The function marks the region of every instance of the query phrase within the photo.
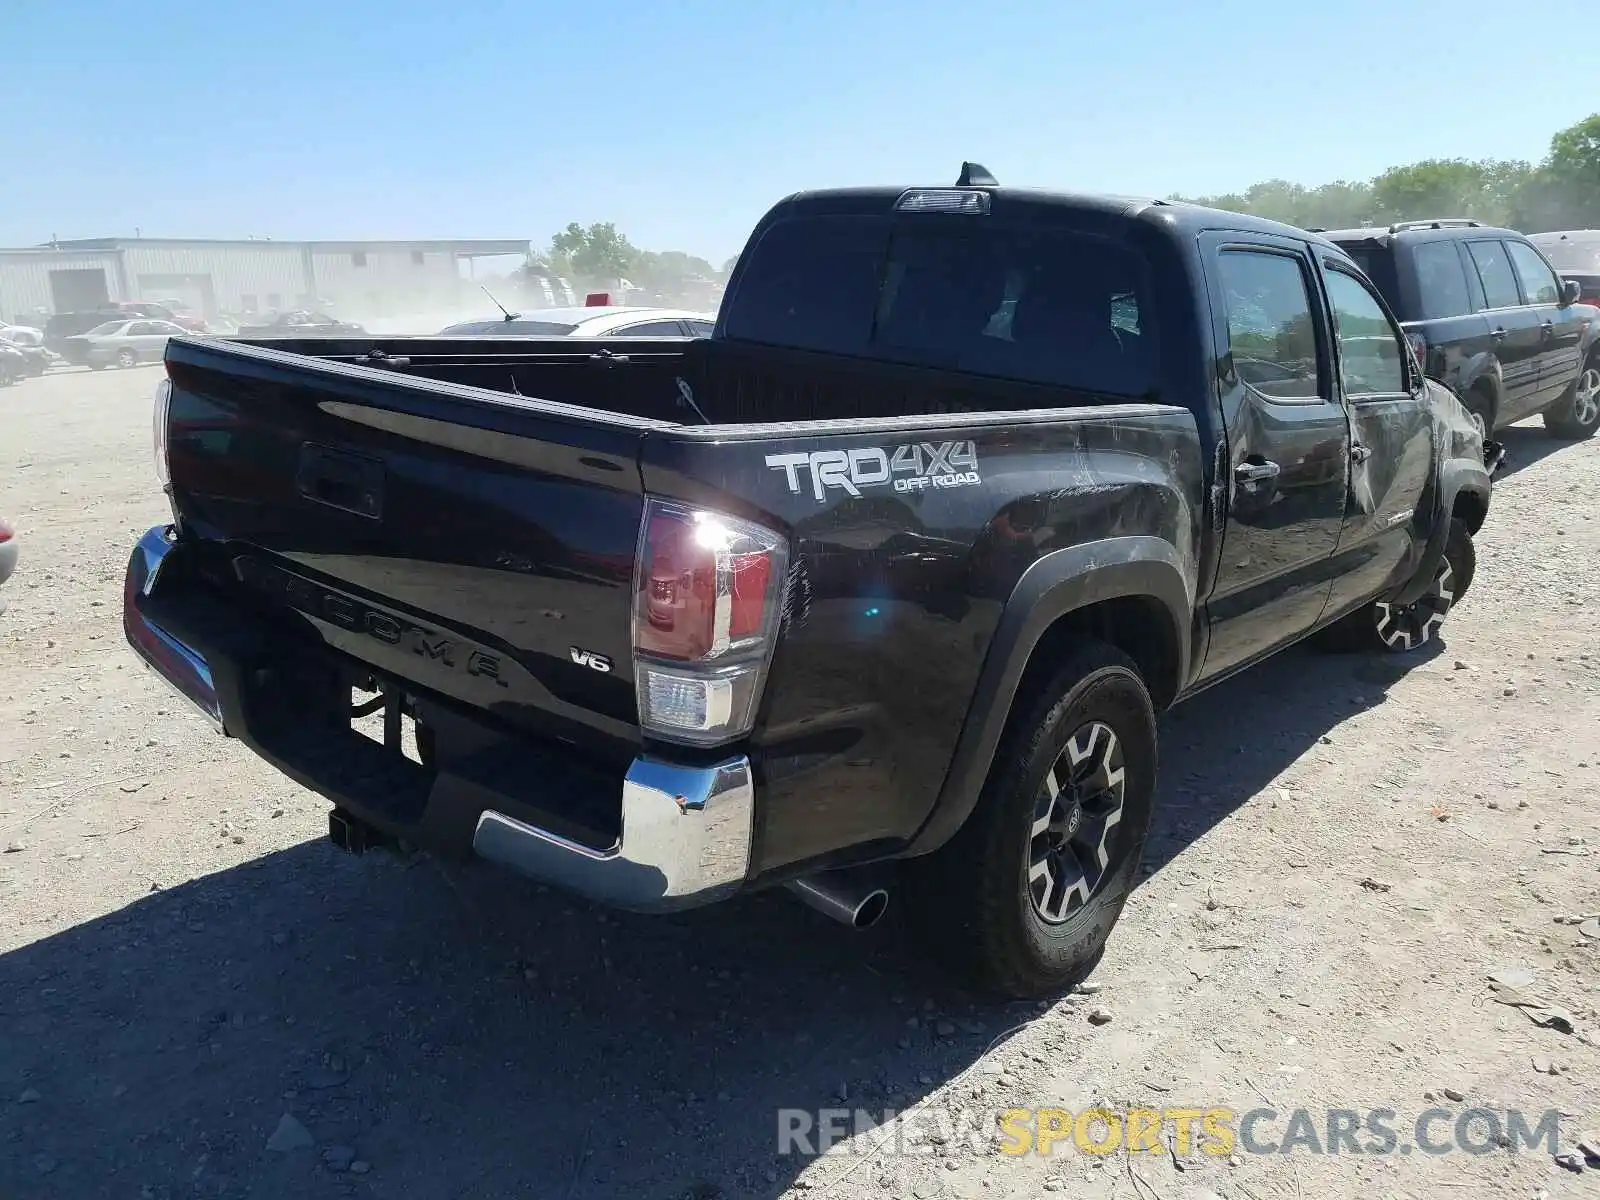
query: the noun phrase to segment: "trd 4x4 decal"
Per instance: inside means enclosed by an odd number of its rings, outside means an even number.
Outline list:
[[[856,498],[862,494],[860,489],[892,485],[895,492],[908,493],[931,489],[981,484],[974,442],[968,441],[904,444],[889,450],[873,447],[766,455],[767,467],[784,472],[789,489],[794,495],[802,492],[802,472],[808,472],[811,491],[818,502],[823,502],[828,488],[837,488]]]

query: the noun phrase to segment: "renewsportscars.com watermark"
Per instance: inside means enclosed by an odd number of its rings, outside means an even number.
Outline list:
[[[1552,1156],[1560,1153],[1560,1111],[1431,1108],[1408,1120],[1392,1109],[1235,1109],[1223,1107],[1011,1108],[1000,1111],[928,1107],[904,1111],[833,1108],[816,1110],[780,1109],[777,1114],[778,1153],[785,1155],[817,1156],[839,1147],[842,1153],[926,1155],[955,1144],[980,1154],[992,1150],[1011,1156],[1072,1152],[1100,1156],[1122,1152],[1212,1156],[1249,1155],[1484,1155],[1500,1150],[1537,1149]]]

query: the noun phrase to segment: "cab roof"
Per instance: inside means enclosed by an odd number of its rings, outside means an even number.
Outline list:
[[[891,215],[906,196],[915,193],[987,193],[988,213],[1012,223],[1050,225],[1073,223],[1087,217],[1091,221],[1138,220],[1164,229],[1174,238],[1185,238],[1200,231],[1214,229],[1248,231],[1332,246],[1327,235],[1259,217],[1172,200],[1147,197],[974,184],[956,187],[933,185],[922,187],[860,187],[802,191],[783,199],[769,211],[762,224],[794,216],[848,215]]]

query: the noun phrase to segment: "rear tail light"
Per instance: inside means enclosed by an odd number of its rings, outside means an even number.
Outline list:
[[[635,579],[634,643],[636,688],[641,725],[650,735],[705,746],[743,737],[753,725],[766,670],[778,630],[787,575],[788,547],[783,536],[756,524],[689,507],[649,499],[645,507]]]
[[[5,521],[0,518],[0,544],[3,544],[11,540],[14,536],[14,529]]]
[[[158,479],[164,488],[170,484],[170,474],[168,458],[168,427],[172,386],[170,380],[164,379],[158,383],[155,392],[152,416],[153,449]]]
[[[604,292],[595,292],[587,294],[585,301],[585,307],[598,307],[609,306],[612,302],[608,293]]]

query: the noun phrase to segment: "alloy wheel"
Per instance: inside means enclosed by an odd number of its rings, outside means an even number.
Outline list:
[[[1417,600],[1404,606],[1379,601],[1373,605],[1375,628],[1378,638],[1390,649],[1408,651],[1426,644],[1445,619],[1455,598],[1455,582],[1454,569],[1449,558],[1441,558],[1438,571],[1428,590]]]
[[[1586,426],[1600,417],[1600,367],[1587,367],[1582,373],[1576,383],[1574,391],[1574,418],[1577,425]]]
[[[1109,725],[1096,721],[1083,725],[1069,739],[1043,780],[1034,808],[1028,850],[1028,886],[1035,913],[1048,924],[1061,924],[1086,904],[1111,872],[1111,835],[1124,816],[1125,765],[1120,741]]]

